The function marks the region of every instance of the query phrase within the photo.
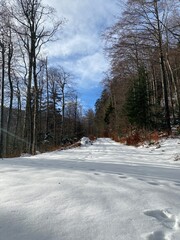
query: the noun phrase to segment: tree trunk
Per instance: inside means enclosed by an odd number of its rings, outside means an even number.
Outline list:
[[[49,83],[48,68],[48,61],[46,57],[46,98],[47,96],[46,102],[47,100],[46,105],[46,134],[49,130]]]
[[[174,77],[174,76],[170,63],[169,64],[168,53],[166,59],[167,66],[169,70],[171,77],[175,92],[176,104],[177,102],[178,108],[178,117],[180,121],[180,93]]]
[[[32,141],[32,154],[35,155],[36,153],[37,136],[37,126],[38,110],[38,88],[37,79],[36,66],[37,68],[36,63],[36,57],[35,48],[35,44],[33,41],[33,49],[32,53],[33,61],[33,70],[34,86],[34,103],[33,120],[33,131],[32,136],[33,134]]]
[[[154,4],[156,17],[157,23],[157,34],[159,49],[160,60],[160,64],[162,72],[163,88],[164,95],[165,113],[165,117],[167,130],[170,135],[171,130],[170,117],[169,105],[168,96],[167,83],[167,79],[165,67],[164,55],[163,52],[162,39],[162,35],[161,31],[159,15],[157,3],[157,0],[154,0]]]
[[[62,110],[61,125],[61,143],[62,141],[62,140],[64,136],[64,122],[65,108],[65,98],[64,89],[64,85],[63,83],[62,90]]]
[[[8,50],[8,77],[10,89],[10,99],[8,115],[7,125],[7,129],[6,144],[6,152],[7,154],[8,150],[12,151],[12,145],[10,148],[9,144],[10,145],[10,130],[12,123],[12,113],[13,97],[13,85],[11,75],[11,62],[13,54],[13,48],[12,43],[9,43]],[[12,140],[11,142],[13,142],[13,138]]]
[[[31,99],[31,95],[32,77],[32,66],[33,62],[32,57],[30,51],[28,54],[29,61],[28,72],[27,95],[26,98],[26,106],[24,118],[23,131],[24,145],[23,149],[24,147],[25,152],[32,153],[32,133],[32,114]]]
[[[3,158],[4,152],[4,89],[5,73],[5,47],[3,43],[1,42],[0,41],[0,46],[2,50],[2,66],[1,83],[1,113],[0,130],[0,158]]]
[[[18,132],[20,132],[19,129],[20,129],[22,125],[21,126],[22,122],[21,115],[22,115],[21,110],[21,98],[19,86],[17,81],[17,107],[18,105],[17,114],[16,123],[15,132],[15,136],[13,146],[13,148],[18,150],[20,152],[21,147],[20,144],[20,138],[23,143],[22,138],[23,136]],[[22,146],[22,143],[21,144]]]

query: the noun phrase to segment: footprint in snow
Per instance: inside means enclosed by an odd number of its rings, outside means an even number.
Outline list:
[[[156,219],[158,221],[166,228],[169,230],[169,233],[173,232],[171,231],[175,231],[179,230],[180,226],[179,220],[178,217],[172,214],[167,210],[153,210],[151,211],[145,211],[144,214],[150,217],[152,217]],[[147,239],[150,240],[164,240],[171,239],[167,237],[170,236],[166,233],[160,230],[158,231],[156,231],[150,234]]]
[[[156,186],[160,185],[159,184],[155,182],[148,182],[148,184]]]
[[[127,177],[125,176],[119,176],[119,178],[123,179],[127,179]]]
[[[153,210],[151,211],[145,211],[144,214],[148,216],[153,217],[158,220],[158,221],[162,223],[162,225],[166,227],[166,228],[173,229],[177,230],[179,227],[179,222],[177,216],[175,216],[172,214],[167,210]]]
[[[101,175],[98,173],[94,173],[94,175]]]
[[[167,239],[165,235],[162,231],[157,231],[153,233],[148,236],[148,240],[166,240]]]

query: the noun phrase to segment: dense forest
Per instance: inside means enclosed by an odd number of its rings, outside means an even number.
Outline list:
[[[165,131],[170,134],[173,126],[179,132],[180,116],[180,2],[175,0],[152,0],[148,1],[136,0],[128,0],[123,10],[122,14],[117,20],[115,24],[104,33],[105,47],[105,51],[110,61],[110,69],[107,73],[103,81],[103,90],[101,96],[96,103],[96,110],[95,119],[98,135],[116,136],[120,137],[136,131]]]
[[[56,33],[64,28],[64,20],[57,20],[54,8],[43,5],[40,0],[20,0],[8,1],[0,0],[0,82],[1,86],[0,101],[0,157],[9,156],[17,156],[24,152],[34,154],[38,151],[46,151],[68,143],[73,143],[85,135],[92,136],[104,136],[120,138],[134,131],[166,131],[168,135],[174,127],[179,131],[180,119],[180,6],[179,0],[128,0],[124,5],[123,12],[118,16],[115,24],[106,30],[103,35],[105,54],[110,62],[110,68],[103,80],[103,90],[101,96],[95,104],[95,111],[90,109],[82,115],[82,108],[79,102],[73,78],[70,73],[66,72],[62,66],[51,66],[48,61],[48,56],[43,55],[43,48],[48,42],[56,40]]]
[[[16,156],[24,152],[34,154],[38,151],[45,151],[67,143],[72,143],[82,136],[86,134],[83,125],[86,125],[86,120],[83,119],[82,113],[82,109],[78,101],[77,93],[74,87],[75,85],[72,75],[64,70],[63,66],[50,66],[48,62],[48,56],[43,56],[43,46],[49,42],[57,40],[56,34],[60,29],[63,33],[64,20],[59,20],[56,16],[55,11],[52,7],[44,6],[40,0],[25,0],[5,1],[1,0],[0,3],[0,71],[1,95],[0,130],[0,157],[7,156]]]

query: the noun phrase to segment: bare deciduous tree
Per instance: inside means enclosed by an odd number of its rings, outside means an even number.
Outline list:
[[[15,4],[11,9],[11,13],[14,19],[16,26],[14,30],[18,35],[26,51],[26,57],[28,61],[28,69],[27,90],[26,111],[24,125],[24,137],[28,143],[28,146],[26,146],[26,150],[34,155],[36,151],[37,127],[38,101],[38,87],[37,64],[37,59],[43,45],[52,39],[62,22],[55,22],[52,20],[54,16],[54,9],[50,7],[42,5],[41,0],[15,0]],[[31,104],[32,100],[32,86],[33,88],[33,96],[34,102],[33,109]],[[52,21],[48,21],[49,18]]]

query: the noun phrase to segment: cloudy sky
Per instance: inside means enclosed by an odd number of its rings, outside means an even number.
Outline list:
[[[65,18],[66,22],[60,35],[60,40],[51,44],[46,50],[49,57],[50,64],[60,64],[69,72],[73,74],[75,83],[76,81],[80,100],[85,109],[92,107],[100,95],[102,88],[100,82],[108,68],[108,62],[103,53],[103,44],[101,35],[105,29],[113,24],[115,20],[115,16],[117,16],[120,9],[117,4],[117,0],[43,0],[43,3],[51,6],[55,8],[60,19]]]

